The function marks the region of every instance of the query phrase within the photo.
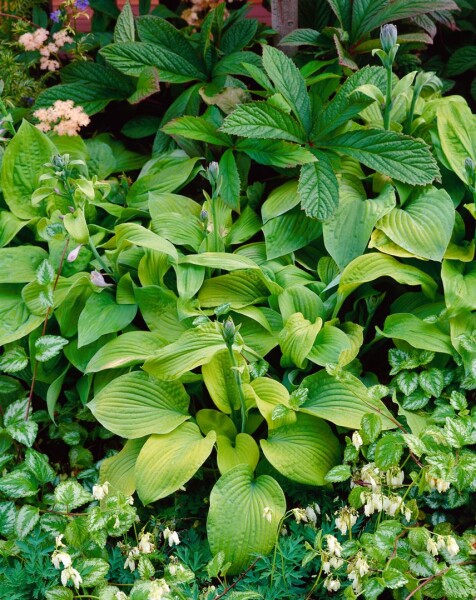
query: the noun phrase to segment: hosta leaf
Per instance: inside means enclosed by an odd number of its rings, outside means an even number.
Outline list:
[[[236,254],[221,252],[205,252],[198,254],[190,254],[180,259],[180,264],[192,264],[205,267],[220,269],[231,271],[242,269],[259,269],[258,265],[248,257]]]
[[[101,463],[100,476],[102,482],[108,481],[114,489],[119,490],[126,495],[132,495],[136,489],[135,480],[135,466],[137,458],[147,438],[128,440],[120,452],[112,457],[107,458]]]
[[[137,492],[142,502],[148,504],[165,497],[176,491],[181,487],[191,478],[210,455],[216,440],[216,434],[212,431],[204,438],[201,434],[198,426],[192,423],[184,423],[171,432],[163,435],[152,435],[147,441],[143,447],[136,462],[135,473]]]
[[[322,319],[318,316],[314,323],[304,318],[303,313],[296,313],[289,317],[279,337],[280,345],[282,352],[281,364],[288,367],[294,365],[299,368],[303,368],[307,357],[313,346],[317,335],[322,326]]]
[[[89,362],[85,373],[93,373],[107,369],[120,368],[142,362],[154,355],[156,351],[166,344],[165,342],[158,334],[145,331],[132,331],[121,335],[102,346]]]
[[[303,211],[296,207],[288,212],[267,221],[262,229],[265,237],[267,257],[269,261],[304,247],[321,235],[322,231],[322,227],[321,223],[306,216]]]
[[[38,269],[47,259],[48,255],[42,248],[33,246],[23,245],[19,247],[5,248],[0,248],[0,283],[5,283],[9,284],[16,283],[27,283],[36,279]]]
[[[28,447],[32,446],[35,440],[38,430],[38,424],[30,419],[26,421],[26,413],[29,399],[25,398],[10,404],[7,408],[4,415],[4,427],[13,439]]]
[[[328,364],[339,364],[342,353],[351,350],[351,341],[344,331],[332,325],[326,324],[319,332],[315,340],[312,348],[308,354],[309,360],[321,366],[325,366]]]
[[[383,429],[390,429],[395,427],[394,422],[389,419],[391,415],[382,402],[373,400],[370,396],[366,387],[361,381],[349,373],[345,373],[345,378],[339,379],[328,374],[324,369],[303,379],[301,386],[308,389],[308,395],[306,401],[298,408],[302,412],[328,420],[338,425],[354,429],[360,428],[363,416],[369,413],[376,413],[381,417]]]
[[[61,336],[49,335],[44,335],[35,340],[35,359],[41,362],[45,362],[58,355],[61,351],[63,347],[67,345],[69,341]]]
[[[240,408],[240,399],[238,387],[234,376],[230,357],[227,349],[221,349],[216,352],[210,361],[202,366],[202,371],[203,379],[211,398],[219,410],[227,414]],[[246,362],[238,351],[233,354],[238,367],[246,367]]]
[[[188,410],[189,398],[182,384],[178,382],[162,381],[150,376],[146,373],[134,371],[114,379],[99,392],[87,406],[101,424],[114,433],[123,437],[134,439],[153,433],[165,434],[173,430],[189,418]]]
[[[255,270],[248,269],[241,271],[235,271],[229,274],[215,277],[211,279],[207,279],[200,290],[198,296],[201,307],[212,307],[219,306],[225,303],[229,303],[232,309],[238,309],[264,301],[268,297],[270,292],[263,281],[263,277]]]
[[[476,162],[476,124],[471,109],[465,104],[453,102],[438,105],[437,116],[438,135],[443,153],[451,168],[463,182],[468,183],[468,176],[465,169],[465,162],[466,158],[470,158]]]
[[[257,406],[260,412],[267,422],[269,430],[275,428],[292,423],[296,422],[296,416],[295,412],[291,410],[285,411],[285,415],[276,418],[275,409],[280,406],[290,409],[289,398],[289,393],[285,386],[279,382],[273,379],[265,377],[258,377],[251,382],[250,386]]]
[[[423,293],[428,297],[433,297],[436,291],[436,284],[432,277],[415,267],[401,263],[392,257],[378,253],[370,253],[356,258],[345,268],[340,277],[339,285],[337,294],[338,296],[337,306],[335,311],[336,315],[345,298],[363,283],[373,281],[378,278],[388,276],[400,283],[408,285],[421,285]]]
[[[210,496],[210,508],[207,520],[207,532],[211,550],[214,555],[224,551],[225,560],[232,563],[227,573],[233,574],[240,573],[251,561],[255,554],[265,555],[271,551],[274,546],[279,525],[286,509],[286,504],[284,494],[279,485],[271,476],[263,475],[254,480],[252,469],[247,465],[238,465],[222,476],[215,485]]]
[[[245,433],[239,433],[233,441],[228,437],[221,435],[217,435],[217,461],[220,472],[223,475],[237,465],[246,464],[254,471],[258,463],[260,456],[259,448],[255,440],[249,435]]]
[[[107,291],[104,291],[98,294],[92,294],[88,299],[79,317],[78,324],[78,348],[88,345],[95,341],[103,335],[119,331],[125,328],[135,317],[137,310],[137,305],[133,304],[118,304],[115,300],[112,294]]]
[[[438,167],[428,145],[418,140],[394,132],[375,129],[358,129],[341,134],[326,142],[321,142],[319,146],[328,148],[357,160],[376,171],[396,180],[414,185],[423,185],[431,183],[440,175]]]
[[[216,352],[226,347],[222,334],[216,322],[212,322],[188,330],[175,342],[166,346],[157,352],[155,357],[146,361],[143,369],[160,379],[169,380],[176,379],[187,372],[210,361]]]
[[[164,253],[175,263],[178,261],[177,251],[172,243],[142,226],[135,223],[125,223],[115,227],[117,246],[121,249],[130,244]],[[139,183],[144,177],[135,183]]]
[[[326,312],[323,301],[317,294],[304,285],[296,285],[286,289],[278,296],[279,308],[284,321],[291,317],[294,313],[302,313],[305,319],[309,320],[313,320],[318,317],[325,318]]]
[[[428,187],[408,201],[401,208],[395,207],[382,218],[377,224],[377,228],[381,230],[394,242],[416,256],[432,260],[441,261],[450,241],[454,226],[455,218],[455,212],[453,203],[446,190]]]
[[[250,102],[250,103],[238,105],[234,111],[225,120],[220,129],[227,133],[249,138],[268,139],[280,139],[300,143],[305,140],[305,133],[300,125],[296,122],[294,118],[270,104],[265,102]]]
[[[2,189],[5,201],[12,213],[20,219],[29,219],[42,214],[41,207],[31,205],[31,196],[38,186],[41,173],[44,166],[57,151],[54,145],[45,134],[27,121],[23,121],[15,136],[8,145],[3,156],[1,176]],[[15,275],[13,270],[9,275]]]
[[[219,411],[214,409],[201,409],[196,414],[196,420],[199,427],[203,434],[206,435],[212,430],[216,432],[218,436],[223,436],[228,437],[229,440],[233,442],[236,437],[238,432],[236,427],[231,418]]]
[[[281,93],[290,106],[296,117],[301,123],[306,132],[311,131],[312,123],[311,106],[304,79],[293,61],[282,52],[271,46],[267,45],[263,47],[263,65],[267,74],[274,84],[277,91]]]
[[[308,164],[303,166],[300,174],[298,192],[301,200],[301,206],[304,210],[307,216],[323,220],[329,219],[333,216],[337,209],[339,201],[339,195],[337,179],[331,164],[325,153],[315,150],[314,155],[318,158],[318,162]]]
[[[444,290],[444,295],[446,306],[451,316],[468,311],[476,310],[476,264],[473,262],[467,264],[457,261],[444,260],[442,267],[441,274]]]
[[[16,516],[16,520],[15,527],[17,535],[19,539],[24,539],[31,531],[35,526],[39,520],[39,508],[29,505],[25,505],[21,507]]]
[[[390,315],[385,321],[384,328],[382,332],[385,337],[405,340],[407,342],[415,348],[448,354],[452,354],[453,348],[451,341],[450,336],[442,331],[436,324],[427,322],[411,314],[399,313],[401,314]]]
[[[297,189],[298,184],[297,181],[291,180],[274,189],[263,204],[261,208],[263,223],[265,223],[272,218],[279,216],[287,212],[299,204],[300,198]]]
[[[325,485],[324,477],[330,469],[340,461],[340,446],[338,441],[327,424],[322,420],[312,416],[298,413],[296,422],[269,430],[268,439],[262,439],[260,443],[263,451],[269,462],[282,474],[292,480],[301,483],[311,485]]]
[[[376,222],[395,206],[395,192],[391,186],[386,186],[379,196],[368,200],[357,193],[352,184],[341,180],[339,188],[339,205],[334,216],[323,224],[323,234],[325,247],[338,266],[342,269],[354,259],[363,254],[368,243],[371,234]]]
[[[243,139],[236,144],[237,149],[244,152],[251,158],[260,164],[284,168],[289,168],[315,162],[315,158],[313,154],[303,147],[294,143],[282,140],[254,139]]]

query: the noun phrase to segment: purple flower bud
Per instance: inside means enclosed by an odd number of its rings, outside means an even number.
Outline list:
[[[90,275],[90,279],[93,284],[94,285],[101,288],[110,287],[113,285],[111,284],[107,284],[103,276],[99,271],[93,270]]]
[[[76,8],[80,11],[82,11],[86,10],[89,6],[89,0],[75,0],[74,4]]]
[[[207,221],[209,217],[209,212],[203,209],[202,209],[199,216],[200,220],[203,222]]]
[[[50,20],[56,23],[59,23],[61,18],[61,12],[59,9],[50,13]]]
[[[381,29],[380,36],[380,40],[382,49],[388,54],[395,45],[397,41],[397,27],[393,24],[385,24]]]
[[[81,249],[82,245],[81,244],[76,247],[68,254],[67,258],[67,262],[74,262],[77,258]]]

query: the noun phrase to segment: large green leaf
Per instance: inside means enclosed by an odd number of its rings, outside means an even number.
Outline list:
[[[411,345],[416,348],[448,354],[452,354],[454,350],[452,345],[450,336],[442,331],[436,324],[427,322],[419,318],[412,314],[401,313],[401,314],[390,315],[385,321],[383,332],[384,337],[404,340]]]
[[[282,52],[268,45],[263,47],[263,65],[269,77],[274,84],[278,92],[280,92],[289,104],[296,117],[301,123],[306,132],[311,131],[312,123],[311,106],[304,79],[293,61]]]
[[[1,346],[26,336],[44,321],[44,316],[35,315],[31,314],[21,296],[21,287],[14,284],[0,286],[0,346]]]
[[[93,373],[107,369],[120,368],[142,362],[154,355],[156,351],[165,345],[165,341],[156,333],[144,331],[133,331],[122,334],[115,339],[102,346],[89,362],[85,373]]]
[[[10,284],[19,283],[26,283],[35,280],[36,276],[36,270],[43,261],[48,258],[48,253],[39,246],[35,246],[21,245],[23,246],[4,248],[0,249],[0,283],[6,283]]]
[[[299,204],[300,200],[300,196],[297,191],[298,187],[298,183],[294,180],[290,180],[276,188],[271,192],[261,207],[261,211],[263,223],[265,223],[272,218],[279,216],[287,212]]]
[[[118,248],[122,248],[128,243],[167,254],[173,262],[177,262],[178,258],[177,251],[173,245],[167,240],[138,224],[134,223],[124,223],[115,227],[116,235],[116,240]]]
[[[217,435],[217,461],[220,472],[223,475],[237,465],[246,464],[254,471],[258,463],[260,456],[259,448],[255,440],[248,433],[239,433],[233,441],[227,436]]]
[[[284,214],[268,220],[262,229],[265,237],[267,257],[270,260],[288,254],[306,246],[321,235],[322,231],[322,227],[321,223],[306,216],[300,208],[297,207]]]
[[[323,322],[321,318],[317,317],[314,322],[308,320],[299,312],[292,315],[288,318],[282,331],[279,337],[280,346],[282,351],[281,365],[285,367],[289,367],[294,365],[302,369],[306,362],[307,357],[310,353]]]
[[[113,456],[105,459],[101,464],[100,471],[100,479],[102,483],[107,482],[115,489],[120,491],[126,495],[132,495],[136,489],[135,478],[135,465],[139,454],[147,438],[136,439],[128,440],[120,452]]]
[[[326,220],[332,217],[337,209],[339,201],[339,193],[337,179],[331,164],[325,153],[315,150],[314,154],[317,158],[319,162],[303,165],[301,170],[298,190],[301,200],[301,205],[307,216],[322,220]]]
[[[125,43],[129,42],[133,43],[135,40],[135,34],[134,17],[131,6],[128,0],[126,2],[117,20],[114,30],[114,42],[118,43],[125,42]]]
[[[269,430],[268,439],[260,441],[263,452],[270,463],[282,474],[292,480],[301,483],[311,485],[325,485],[325,476],[332,467],[339,463],[340,457],[340,444],[327,423],[316,417],[304,414],[298,414],[296,422]]]
[[[376,226],[381,230],[395,243],[417,257],[438,261],[442,260],[451,238],[455,220],[455,212],[453,202],[447,192],[443,189],[438,189],[430,186],[406,202],[402,208],[396,207],[382,217]]]
[[[32,195],[39,185],[39,178],[42,172],[44,165],[50,161],[53,155],[57,152],[55,147],[48,137],[27,121],[23,121],[15,136],[8,145],[3,156],[1,176],[1,182],[4,199],[12,213],[20,219],[29,219],[42,214],[41,207],[33,206],[31,200]]]
[[[139,77],[145,66],[155,67],[159,70],[160,80],[172,83],[184,83],[196,80],[204,80],[206,76],[195,65],[171,50],[149,42],[135,42],[134,44],[126,43],[119,43],[111,44],[101,49],[100,53],[111,66],[128,75]]]
[[[281,520],[286,510],[286,503],[284,494],[279,485],[271,476],[263,475],[254,480],[252,469],[247,465],[238,465],[222,476],[215,485],[210,496],[210,508],[207,521],[207,533],[211,550],[214,555],[224,551],[226,561],[232,562],[228,573],[237,574],[247,567],[254,555],[265,555],[273,549]]]
[[[268,289],[263,281],[263,276],[256,270],[246,269],[248,270],[238,270],[228,274],[215,277],[205,281],[198,295],[199,301],[202,307],[215,307],[228,302],[232,308],[237,309],[264,301],[268,297],[269,293]]]
[[[233,411],[240,408],[240,399],[239,392],[232,368],[231,358],[227,349],[223,349],[216,352],[210,361],[202,366],[202,373],[204,381],[211,398],[217,407],[223,412],[229,414]],[[245,367],[246,363],[241,354],[235,352],[235,361],[239,367]]]
[[[181,488],[196,472],[209,456],[213,449],[216,439],[215,431],[210,431],[205,438],[201,435],[198,426],[193,423],[184,423],[171,432],[163,435],[152,435],[144,445],[137,459],[135,470],[135,477],[137,490],[139,497],[144,504],[148,504],[171,494]]]
[[[279,406],[290,409],[289,400],[290,396],[288,391],[284,385],[273,379],[265,377],[258,377],[252,381],[249,387],[245,387],[246,391],[250,388],[257,406],[260,412],[267,422],[269,430],[296,422],[296,415],[292,410],[284,411],[284,414],[280,416],[273,412]]]
[[[338,297],[335,312],[336,314],[346,297],[362,284],[386,276],[390,277],[402,284],[411,285],[421,285],[422,290],[427,297],[434,297],[436,290],[436,284],[432,277],[415,267],[400,262],[390,256],[374,252],[356,258],[345,268],[340,277],[337,295]]]
[[[342,353],[351,350],[351,342],[347,335],[339,328],[327,323],[319,332],[316,338],[313,346],[308,355],[309,360],[321,366],[325,366],[328,364],[339,364]]]
[[[238,105],[234,111],[225,120],[220,129],[224,132],[249,138],[278,139],[301,143],[305,140],[305,134],[301,126],[288,114],[270,104],[261,101]]]
[[[433,182],[440,174],[437,164],[431,153],[430,148],[423,142],[395,132],[376,129],[357,129],[336,136],[327,142],[321,142],[320,146],[325,147],[358,160],[367,166],[398,181],[415,185],[425,185]]]
[[[189,398],[182,384],[178,382],[160,381],[142,372],[131,372],[114,379],[101,390],[88,404],[89,408],[99,422],[105,427],[114,433],[123,437],[134,439],[153,433],[165,434],[173,430],[190,417],[188,412]]]
[[[85,306],[79,317],[78,324],[78,348],[82,347],[95,341],[102,335],[123,330],[134,318],[137,311],[137,304],[117,304],[112,294],[107,291],[91,295],[86,302]]]
[[[328,374],[324,369],[305,378],[301,385],[308,390],[308,396],[305,402],[298,408],[301,412],[316,416],[330,421],[337,425],[354,429],[360,429],[362,416],[373,411],[381,416],[383,429],[390,429],[395,427],[394,422],[389,418],[391,414],[381,401],[376,401],[371,398],[365,385],[358,379],[349,373],[340,379]]]
[[[458,261],[444,260],[441,273],[444,289],[444,296],[446,305],[450,315],[453,316],[462,312],[476,310],[476,264],[474,261],[470,263],[465,263]]]
[[[361,192],[361,184],[350,181],[342,180],[339,187],[339,206],[333,218],[323,223],[323,230],[324,242],[327,250],[341,270],[354,259],[363,254],[368,243],[371,234],[376,222],[395,206],[395,192],[391,186],[386,186],[377,198],[367,200]]]
[[[447,102],[439,105],[437,111],[437,122],[439,139],[444,156],[453,170],[463,182],[468,183],[468,178],[465,168],[465,162],[466,158],[470,158],[476,162],[476,122],[471,110],[466,104],[454,102]]]
[[[285,322],[289,317],[295,313],[300,313],[309,321],[314,320],[318,317],[325,318],[326,310],[323,302],[317,294],[304,285],[296,285],[289,288],[285,288],[282,293],[278,296],[279,309]]]
[[[175,342],[164,347],[157,352],[154,358],[146,360],[143,369],[160,379],[169,380],[176,379],[187,372],[210,361],[216,352],[226,347],[222,334],[216,322],[211,322],[188,330]]]
[[[214,124],[202,117],[190,116],[185,116],[169,121],[161,130],[170,135],[176,135],[195,140],[226,147],[231,146],[232,142],[231,138],[225,133],[218,130]]]

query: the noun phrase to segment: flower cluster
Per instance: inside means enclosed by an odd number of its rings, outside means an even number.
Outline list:
[[[426,548],[428,552],[434,556],[438,555],[440,550],[445,549],[450,556],[453,557],[459,553],[460,549],[458,544],[455,538],[451,535],[447,536],[443,536],[437,535],[436,539],[430,536],[427,541]]]
[[[34,32],[28,32],[20,36],[19,43],[28,51],[39,51],[40,55],[40,69],[50,71],[54,71],[60,68],[60,63],[57,59],[57,52],[68,43],[72,43],[73,39],[68,33],[67,29],[62,29],[52,35],[52,40],[50,42],[49,31],[43,28],[39,28]]]
[[[63,536],[61,533],[56,539],[56,548],[51,558],[53,564],[56,569],[61,569],[62,565],[64,567],[61,573],[61,583],[65,588],[70,580],[76,589],[82,584],[82,578],[79,572],[73,568],[71,555],[64,550],[65,546],[62,541]]]
[[[311,524],[315,526],[317,522],[317,516],[321,514],[320,508],[318,504],[314,503],[306,507],[305,509],[301,508],[293,508],[291,511],[297,523],[301,523],[302,522]]]
[[[75,106],[73,100],[56,100],[52,107],[38,109],[32,114],[41,122],[36,125],[38,129],[44,132],[53,131],[59,135],[76,136],[80,128],[89,124],[90,119],[81,106]]]
[[[149,554],[153,553],[155,549],[155,545],[153,542],[152,534],[141,531],[139,535],[138,545],[129,549],[127,555],[124,565],[124,569],[128,568],[131,572],[135,571],[136,567],[136,562],[140,557],[142,555]],[[122,548],[124,545],[120,543],[117,545]]]

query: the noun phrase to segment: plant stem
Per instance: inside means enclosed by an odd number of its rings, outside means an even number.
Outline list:
[[[392,67],[390,64],[387,68],[387,76],[386,97],[386,101],[383,119],[384,123],[384,129],[389,131],[390,123],[390,115],[393,103],[392,102]]]
[[[214,600],[218,600],[222,598],[239,583],[254,566],[258,561],[259,557],[252,562],[249,566],[232,584],[221,593],[214,598]]]
[[[89,237],[89,246],[95,257],[100,264],[103,269],[108,273],[108,275],[112,276],[112,272],[110,268],[107,266],[98,252],[91,237]]]
[[[416,103],[418,99],[421,90],[417,90],[415,86],[413,90],[413,95],[409,111],[405,125],[404,129],[404,133],[409,134],[411,134],[411,127],[413,120]]]
[[[232,366],[233,375],[238,388],[241,410],[241,432],[244,433],[246,429],[247,418],[245,397],[243,392],[242,385],[241,375],[235,356],[234,357],[233,344],[227,346]]]
[[[218,253],[220,250],[220,238],[219,233],[218,220],[216,206],[218,199],[217,195],[213,195],[211,202],[212,219],[213,231],[213,246],[214,244],[213,251]]]

